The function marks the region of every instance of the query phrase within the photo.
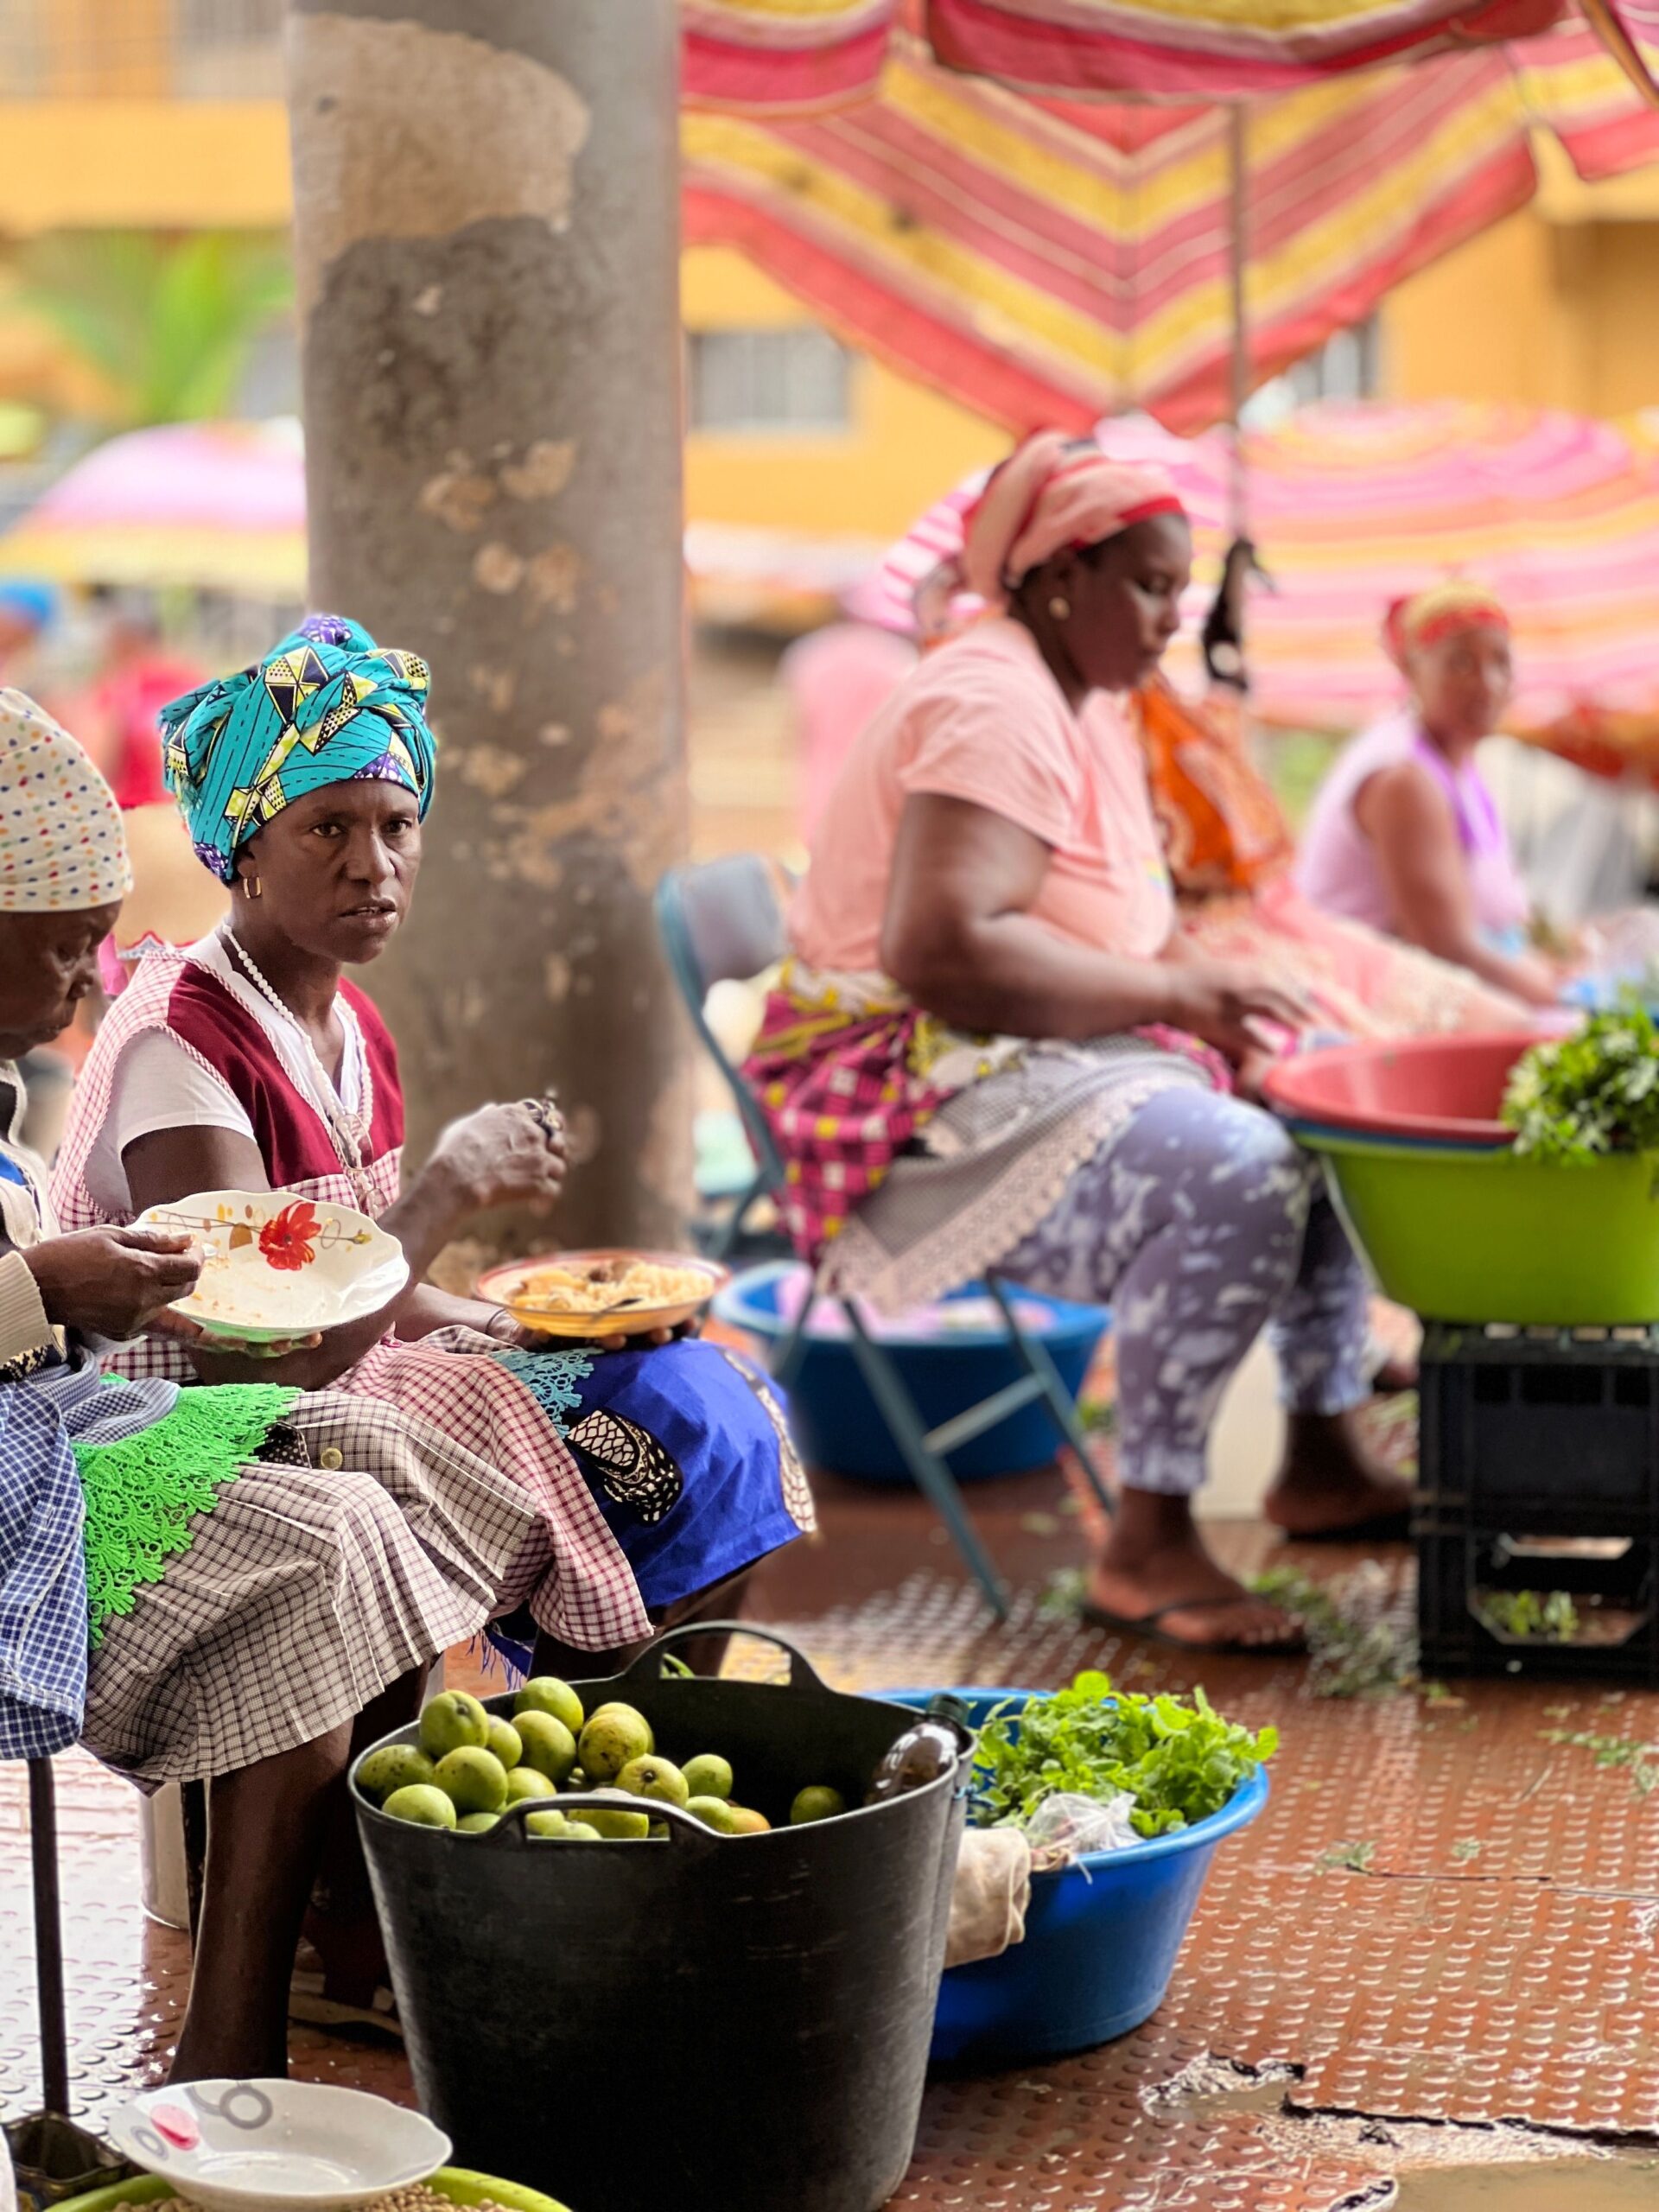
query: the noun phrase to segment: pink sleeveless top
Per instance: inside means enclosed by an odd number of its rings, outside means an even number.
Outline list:
[[[1484,936],[1497,939],[1525,925],[1530,904],[1491,788],[1473,763],[1456,771],[1422,732],[1414,714],[1403,710],[1352,741],[1339,756],[1319,791],[1301,840],[1294,880],[1305,898],[1323,911],[1395,935],[1402,933],[1372,844],[1353,812],[1358,792],[1372,776],[1409,759],[1420,762],[1445,791],[1454,814],[1467,868],[1476,923]]]

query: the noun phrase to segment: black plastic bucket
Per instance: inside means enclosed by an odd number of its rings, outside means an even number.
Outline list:
[[[660,1657],[681,1636],[667,1635],[620,1678],[575,1686],[586,1709],[620,1697],[645,1714],[668,1757],[719,1751],[735,1768],[741,1801],[783,1823],[794,1791],[809,1780],[838,1788],[855,1810],[810,1826],[729,1838],[671,1814],[669,1840],[631,1845],[529,1840],[519,1805],[482,1835],[427,1829],[391,1820],[353,1790],[422,2108],[454,2138],[456,2160],[550,2193],[579,2212],[658,2212],[671,2203],[741,2212],[874,2212],[897,2189],[911,2156],[922,2095],[965,1802],[967,1740],[957,1772],[875,1808],[861,1806],[876,1762],[917,1715],[903,1707],[830,1691],[783,1639],[740,1626],[791,1653],[788,1685],[663,1675]],[[511,1694],[486,1702],[508,1714]]]

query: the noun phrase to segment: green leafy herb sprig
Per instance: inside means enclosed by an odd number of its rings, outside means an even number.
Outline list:
[[[1502,1121],[1516,1134],[1516,1154],[1559,1165],[1584,1165],[1612,1151],[1659,1152],[1659,1030],[1646,1007],[1631,999],[1615,1010],[1595,1014],[1573,1035],[1533,1046],[1511,1070],[1502,1107]]]
[[[1086,1670],[1077,1676],[1071,1688],[1020,1707],[999,1707],[980,1729],[974,1774],[974,1815],[978,1825],[1027,1822],[1045,1798],[1067,1792],[1103,1799],[1125,1790],[1135,1800],[1131,1821],[1139,1835],[1151,1838],[1192,1825],[1223,1808],[1248,1775],[1273,1755],[1279,1738],[1272,1726],[1255,1733],[1217,1714],[1200,1687],[1190,1700],[1167,1694],[1147,1695],[1116,1689],[1104,1673]]]

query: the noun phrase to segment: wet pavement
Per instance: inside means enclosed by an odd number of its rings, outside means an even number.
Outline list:
[[[1258,1825],[1222,1847],[1164,2007],[1136,2034],[1082,2056],[930,2088],[913,2168],[895,2203],[990,2212],[1095,2206],[1128,2212],[1329,2212],[1394,2202],[1424,2212],[1568,2204],[1577,2212],[1659,2202],[1659,2167],[1615,2162],[1615,2146],[1659,2159],[1659,1796],[1632,1766],[1599,1764],[1597,1745],[1659,1739],[1659,1696],[1532,1682],[1489,1681],[1353,1703],[1311,1699],[1300,1662],[1205,1661],[1088,1630],[1054,1609],[1052,1579],[1082,1557],[1081,1525],[1062,1479],[1051,1473],[975,1488],[973,1507],[1019,1597],[1007,1624],[991,1620],[929,1515],[912,1497],[823,1481],[823,1541],[779,1555],[759,1575],[750,1611],[794,1635],[834,1683],[871,1689],[899,1682],[1061,1684],[1081,1665],[1103,1665],[1139,1689],[1204,1682],[1216,1701],[1248,1724],[1282,1729],[1269,1808]],[[134,1795],[78,1753],[60,1762],[70,1999],[79,2108],[94,2117],[163,2064],[188,1974],[186,1939],[142,1917]],[[0,2107],[15,2113],[35,2099],[22,1769],[0,1770]],[[295,2070],[409,2096],[400,2053],[296,2029]],[[1241,1569],[1287,1555],[1259,1525],[1223,1523],[1214,1538]],[[1312,1573],[1341,1578],[1358,1555],[1325,1548],[1290,1554]],[[758,1642],[734,1648],[729,1666],[767,1672],[775,1656]],[[1408,1555],[1389,1556],[1390,1604],[1409,1604]],[[1512,2169],[1541,2158],[1557,2169],[1536,2185]]]

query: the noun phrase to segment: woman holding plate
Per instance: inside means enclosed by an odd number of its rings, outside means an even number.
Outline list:
[[[192,1992],[174,2063],[176,2079],[283,2072],[286,1999],[300,1926],[325,1829],[353,1751],[408,1718],[433,1659],[482,1626],[524,1561],[543,1557],[532,1499],[436,1420],[347,1391],[302,1391],[289,1382],[184,1390],[163,1377],[118,1382],[100,1371],[99,1354],[149,1328],[181,1347],[196,1330],[166,1309],[191,1291],[201,1268],[186,1237],[110,1226],[60,1234],[36,1159],[16,1135],[23,1101],[16,1060],[60,1033],[97,982],[97,957],[130,879],[114,796],[74,741],[21,694],[0,690],[0,1758],[46,1757],[79,1738],[146,1790],[174,1779],[211,1782],[211,1838]]]
[[[195,946],[148,956],[105,1021],[79,1086],[53,1185],[66,1224],[111,1226],[207,1189],[276,1190],[351,1206],[378,1220],[404,1247],[411,1285],[388,1309],[275,1360],[154,1340],[119,1357],[119,1370],[333,1387],[431,1416],[532,1498],[547,1542],[541,1569],[504,1596],[527,1604],[541,1636],[537,1663],[552,1672],[599,1671],[671,1618],[687,1618],[758,1559],[810,1526],[811,1506],[777,1404],[760,1374],[719,1348],[694,1342],[618,1353],[531,1351],[520,1326],[499,1308],[444,1294],[423,1280],[439,1253],[475,1215],[511,1199],[550,1209],[566,1173],[563,1123],[548,1101],[488,1106],[446,1130],[419,1173],[402,1175],[404,1112],[395,1046],[372,1002],[344,974],[379,957],[410,909],[433,789],[434,746],[424,716],[429,671],[416,654],[381,649],[354,623],[318,615],[251,668],[184,696],[164,711],[165,770],[200,857],[234,893],[227,922]]]

